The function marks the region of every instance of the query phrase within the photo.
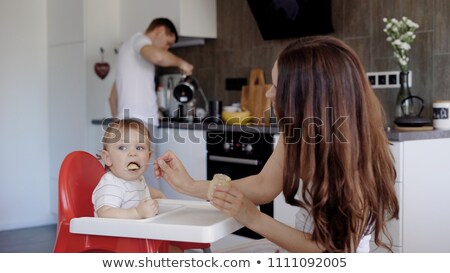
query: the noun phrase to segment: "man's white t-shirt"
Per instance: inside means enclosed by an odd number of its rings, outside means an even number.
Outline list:
[[[118,96],[118,118],[124,118],[124,117],[141,119],[146,124],[152,124],[155,126],[159,126],[157,101],[155,87],[155,65],[145,59],[141,56],[140,51],[145,45],[152,45],[151,40],[145,35],[141,33],[137,33],[124,42],[119,51],[117,66],[116,85]]]
[[[142,175],[137,181],[128,181],[117,177],[110,172],[106,172],[102,177],[93,192],[92,197],[92,202],[94,205],[95,216],[97,217],[96,211],[105,205],[117,208],[128,208],[137,207],[140,201],[151,197],[144,177]]]

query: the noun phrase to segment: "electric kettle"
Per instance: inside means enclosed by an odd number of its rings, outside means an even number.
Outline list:
[[[182,103],[186,103],[192,100],[193,96],[194,98],[195,91],[198,87],[198,84],[196,80],[191,76],[184,76],[180,81],[175,87],[173,92],[174,98],[178,101]]]
[[[404,127],[417,127],[429,125],[431,124],[431,120],[426,118],[421,117],[421,114],[424,108],[424,101],[421,97],[415,96],[409,96],[401,101],[401,107],[403,116],[396,118],[394,122],[396,125]],[[406,112],[405,114],[405,109],[410,109]]]
[[[208,102],[201,87],[199,85],[197,80],[192,76],[190,76],[184,75],[182,79],[180,81],[175,87],[173,91],[173,96],[178,102],[182,103],[186,103],[190,102],[193,98],[196,91],[198,90],[200,93],[203,99],[205,104],[205,109],[207,113],[208,111]]]

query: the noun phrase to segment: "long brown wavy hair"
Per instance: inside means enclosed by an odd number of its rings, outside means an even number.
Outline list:
[[[276,112],[278,116],[280,129],[285,135],[285,162],[283,176],[283,191],[287,203],[307,209],[314,222],[312,238],[328,252],[354,252],[363,236],[373,232],[374,240],[377,245],[391,250],[392,242],[386,228],[386,221],[398,217],[399,207],[394,188],[396,174],[392,155],[389,149],[389,144],[384,128],[384,112],[367,79],[366,73],[356,53],[347,45],[339,39],[328,36],[315,36],[303,38],[294,42],[282,51],[278,59],[278,75],[276,101]],[[387,244],[380,241],[383,233],[390,240]],[[301,200],[295,197],[301,186]]]

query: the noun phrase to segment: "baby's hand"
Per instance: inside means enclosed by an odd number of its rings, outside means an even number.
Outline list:
[[[138,213],[141,218],[148,218],[156,215],[159,211],[159,206],[157,201],[153,199],[147,198],[139,203],[136,209]]]

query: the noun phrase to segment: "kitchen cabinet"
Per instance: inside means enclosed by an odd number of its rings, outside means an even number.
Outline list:
[[[180,37],[180,42],[188,43],[197,41],[201,43],[204,38],[217,38],[217,23],[216,0],[167,0],[163,1],[157,0],[120,0],[120,37],[123,42],[137,32],[143,32],[154,18],[163,17],[170,19],[174,23]]]
[[[83,1],[61,0],[50,0],[47,5],[48,13],[48,43],[49,119],[50,157],[50,177],[51,183],[50,192],[51,196],[50,205],[52,213],[57,214],[57,189],[59,169],[62,161],[67,154],[75,150],[86,150],[93,154],[98,153],[101,148],[101,127],[97,125],[92,125],[90,120],[95,117],[104,117],[109,115],[108,97],[114,77],[109,76],[102,81],[94,72],[94,63],[101,61],[100,46],[105,49],[105,61],[113,60],[114,54],[114,48],[118,39],[118,0],[87,0]],[[114,75],[113,68],[108,75]]]
[[[80,41],[84,41],[84,18],[83,14],[85,5],[83,1],[63,0],[48,0],[48,41],[48,46],[58,46],[73,43],[79,43]]]
[[[400,221],[390,221],[388,228],[394,239],[395,251],[408,253],[415,252],[427,253],[432,252],[450,252],[450,235],[448,231],[450,227],[450,197],[450,174],[449,170],[450,156],[450,138],[433,139],[393,142],[391,148],[396,162],[397,178],[396,187],[400,205]]]
[[[84,33],[84,22],[78,18],[83,18],[84,12],[84,3],[80,1],[57,1],[53,0],[48,2],[48,70],[49,114],[49,126],[50,184],[50,209],[53,214],[57,215],[57,196],[59,168],[64,157],[73,150],[83,150],[86,146],[86,64]],[[66,20],[72,18],[76,20]]]
[[[158,156],[169,150],[173,151],[184,164],[185,168],[194,179],[199,180],[206,180],[207,176],[207,156],[206,131],[202,130],[195,130],[172,128],[160,128],[158,132],[158,140],[155,141]],[[166,195],[170,199],[178,199],[199,200],[196,198],[185,195],[177,192],[173,189],[164,181],[160,181],[160,188]]]

